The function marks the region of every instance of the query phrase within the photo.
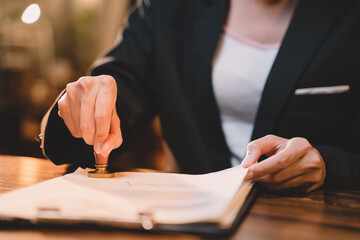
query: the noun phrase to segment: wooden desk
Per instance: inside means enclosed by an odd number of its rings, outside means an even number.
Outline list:
[[[360,191],[330,190],[332,191],[317,190],[307,194],[274,194],[261,192],[250,212],[234,235],[230,239],[313,239],[347,239],[360,239]],[[0,193],[1,193],[32,185],[45,180],[60,176],[65,172],[65,166],[54,166],[49,160],[22,157],[0,156]],[[113,230],[87,230],[45,229],[10,229],[0,231],[0,239],[97,239],[197,239],[202,237],[182,234],[155,234],[137,233],[129,231]]]

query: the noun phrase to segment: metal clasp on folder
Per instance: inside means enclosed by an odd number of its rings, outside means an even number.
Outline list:
[[[58,219],[60,216],[60,209],[56,207],[39,207],[37,213],[36,217],[36,221],[41,221],[53,219]]]
[[[152,213],[150,212],[140,212],[139,214],[140,222],[143,228],[143,229],[148,230],[149,230],[153,229],[154,225],[152,217]]]

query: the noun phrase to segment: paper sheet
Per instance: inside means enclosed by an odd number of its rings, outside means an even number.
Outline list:
[[[39,213],[39,209],[57,209],[58,217],[73,219],[91,219],[119,221],[138,221],[140,212],[150,213],[154,222],[163,223],[187,223],[215,219],[223,213],[239,188],[246,174],[246,169],[239,166],[222,171],[200,175],[193,175],[162,173],[142,173],[128,172],[120,173],[120,177],[107,179],[89,178],[85,170],[79,168],[76,172],[23,189],[0,195],[0,218],[7,216],[34,219]]]

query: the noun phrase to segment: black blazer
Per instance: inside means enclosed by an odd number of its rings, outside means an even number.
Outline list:
[[[212,87],[211,78],[212,61],[228,10],[228,1],[220,0],[153,0],[148,7],[145,3],[140,11],[136,10],[129,16],[129,26],[123,33],[122,41],[98,61],[92,71],[92,75],[109,74],[117,80],[118,90],[117,108],[125,143],[120,149],[125,148],[134,130],[149,122],[156,114],[160,116],[163,134],[175,156],[182,171],[188,173],[202,173],[230,167],[230,152],[226,144]],[[360,2],[355,0],[322,0],[312,1],[300,0],[267,80],[257,114],[252,139],[272,134],[287,138],[304,137],[319,150],[325,161],[327,174],[324,185],[339,187],[360,187],[360,9]],[[91,148],[81,140],[72,138],[61,119],[57,115],[57,104],[51,109],[42,142],[45,154],[55,163],[59,164],[77,161],[84,166],[92,160]],[[302,88],[337,86],[349,85],[349,91],[333,94],[296,95],[294,90]]]

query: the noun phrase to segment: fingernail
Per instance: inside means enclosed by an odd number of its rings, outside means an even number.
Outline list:
[[[248,150],[246,153],[246,154],[241,164],[243,167],[247,168],[250,162],[249,158],[251,158],[251,152]]]
[[[242,167],[246,167],[247,162],[244,160],[246,159],[244,159],[241,164]]]
[[[249,162],[247,157],[245,157],[242,162],[241,165],[241,166],[245,168],[247,167],[249,166],[247,166]]]
[[[101,144],[100,143],[96,143],[94,146],[94,150],[97,154],[101,154]]]

